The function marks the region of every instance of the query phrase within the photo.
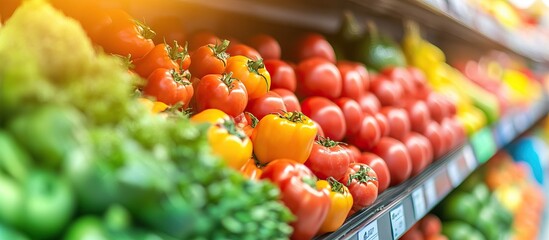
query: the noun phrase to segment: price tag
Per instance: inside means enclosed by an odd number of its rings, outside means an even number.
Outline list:
[[[401,205],[396,208],[390,211],[390,216],[391,224],[393,235],[393,239],[398,239],[401,235],[405,233],[406,228],[405,221],[404,210],[403,205]]]
[[[366,226],[366,227],[359,231],[358,235],[358,239],[361,240],[379,240],[377,221],[377,220],[374,221]]]
[[[520,133],[523,132],[529,127],[530,123],[526,114],[522,113],[524,114],[517,114],[514,119],[514,122],[516,127]]]
[[[452,161],[448,163],[447,168],[449,178],[453,187],[455,187],[459,185],[461,181],[461,177],[459,171],[458,165],[457,163],[457,159],[452,159]]]
[[[427,202],[427,206],[431,207],[435,205],[437,201],[437,197],[435,183],[433,178],[430,179],[425,182],[425,193]]]
[[[412,199],[414,208],[414,212],[416,220],[420,219],[425,215],[426,211],[425,199],[424,194],[423,187],[420,187],[413,192],[412,193]]]
[[[513,140],[515,136],[514,126],[512,121],[507,117],[503,119],[502,119],[499,124],[499,130],[504,144],[506,144]]]
[[[470,170],[475,170],[478,164],[478,162],[476,161],[474,153],[472,147],[468,144],[467,144],[463,147],[462,152],[463,156],[465,159],[466,163]]]

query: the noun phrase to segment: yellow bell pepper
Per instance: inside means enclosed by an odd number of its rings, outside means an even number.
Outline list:
[[[214,109],[207,109],[191,117],[191,121],[198,123],[207,123],[211,124],[207,133],[208,141],[213,153],[221,158],[231,167],[236,170],[240,170],[245,163],[251,158],[253,149],[252,142],[242,129],[238,128],[231,117],[220,110]]]
[[[327,216],[322,224],[320,228],[319,233],[323,233],[332,232],[338,229],[344,222],[353,205],[353,198],[348,189],[345,185],[330,177],[326,180],[320,180],[316,182],[316,186],[318,190],[324,189],[328,190],[331,203]]]
[[[252,137],[254,148],[254,153],[256,157],[261,164],[266,164],[276,159],[285,158],[291,159],[300,163],[304,163],[310,155],[317,132],[317,129],[313,121],[300,112],[288,112],[281,115],[277,114],[270,114],[262,118],[257,125],[255,132]]]

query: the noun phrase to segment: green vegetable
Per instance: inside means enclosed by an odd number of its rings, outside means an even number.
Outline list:
[[[8,227],[0,223],[0,239],[19,240],[28,240],[30,239],[15,230]]]
[[[453,221],[446,221],[442,223],[442,234],[450,240],[485,240],[486,238],[477,230],[470,225],[464,222],[455,220]]]
[[[372,68],[377,71],[379,71],[387,67],[402,67],[406,66],[406,60],[404,55],[398,44],[388,37],[380,34],[373,22],[368,22],[368,34],[362,39],[357,41],[357,43],[352,51],[353,55],[351,57],[355,60],[364,63],[368,68]]]
[[[69,107],[64,107],[53,105],[49,105],[27,112],[23,113],[12,119],[9,123],[9,130],[22,146],[24,146],[39,164],[57,169],[62,161],[68,161],[72,150],[83,144],[83,141],[88,138],[87,133],[84,127],[84,120],[80,113]]]
[[[451,194],[442,202],[436,207],[436,211],[440,214],[441,219],[446,220],[460,220],[473,225],[476,221],[478,212],[480,211],[481,205],[474,196],[468,193],[459,191]]]

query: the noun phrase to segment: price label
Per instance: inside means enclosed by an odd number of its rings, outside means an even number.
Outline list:
[[[390,217],[393,236],[393,239],[397,239],[405,232],[406,228],[405,222],[404,209],[402,205],[401,205],[390,211]]]
[[[426,211],[425,199],[424,194],[423,187],[420,187],[413,192],[412,193],[412,199],[414,208],[414,212],[416,220],[420,219],[425,215]]]
[[[431,207],[435,205],[437,201],[437,197],[435,183],[433,178],[430,179],[425,182],[425,193],[427,202],[427,206]]]
[[[514,121],[515,125],[519,132],[523,132],[524,131],[528,128],[529,124],[529,122],[526,116],[526,114],[517,114],[514,119]]]
[[[377,221],[377,220],[374,221],[366,226],[366,227],[359,231],[358,235],[358,239],[361,240],[379,240]]]
[[[474,153],[472,147],[468,144],[467,144],[463,147],[462,152],[463,156],[469,169],[472,170],[476,169],[478,162],[476,161]]]
[[[457,163],[457,159],[452,159],[452,161],[448,163],[447,168],[449,178],[453,187],[454,187],[458,186],[461,182],[461,177],[459,171],[458,165]]]
[[[503,119],[502,119],[499,124],[499,130],[504,144],[506,144],[513,140],[515,136],[514,127],[513,123],[508,117]]]

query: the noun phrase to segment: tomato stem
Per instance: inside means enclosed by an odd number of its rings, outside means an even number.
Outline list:
[[[222,127],[227,130],[228,133],[239,138],[241,141],[245,140],[247,136],[246,136],[244,132],[237,128],[236,124],[235,123],[232,119],[223,119],[225,120],[221,123],[221,127]]]
[[[230,92],[233,88],[233,84],[232,84],[234,81],[235,80],[239,81],[238,80],[234,78],[232,78],[233,73],[231,72],[227,73],[224,73],[222,76],[221,80],[227,87],[229,91]]]
[[[255,128],[257,125],[259,121],[257,117],[255,117],[252,113],[248,112],[245,112],[245,114],[247,114],[250,118],[251,121],[250,126],[253,128]]]
[[[327,180],[331,187],[331,191],[339,193],[344,194],[344,190],[343,187],[345,186],[334,178],[332,177],[328,177]]]
[[[135,19],[134,19],[139,35],[146,39],[152,39],[154,38],[156,34],[150,27],[143,23]]]
[[[230,41],[225,39],[220,43],[216,43],[215,45],[208,45],[209,47],[212,51],[214,56],[223,62],[224,66],[226,66],[226,61],[229,56],[229,54],[225,52],[230,43]]]
[[[283,115],[279,114],[279,117],[283,118],[295,123],[302,123],[306,120],[306,116],[302,113],[298,111],[294,111],[292,112],[284,112],[284,114]]]
[[[170,59],[177,62],[180,60],[184,60],[183,59],[185,55],[184,51],[186,50],[180,51],[180,47],[177,41],[175,40],[174,39],[173,47],[170,45],[165,43],[165,48],[167,52]]]
[[[374,177],[370,177],[369,171],[372,169],[368,166],[360,165],[360,167],[359,171],[354,174],[350,174],[349,177],[349,179],[346,185],[348,186],[351,184],[352,180],[356,180],[360,183],[366,183],[370,181],[375,181],[378,179]]]
[[[331,138],[327,137],[318,136],[318,140],[316,142],[322,146],[330,148],[340,145],[342,143],[329,139]]]
[[[247,63],[248,71],[252,73],[254,73],[262,77],[266,84],[267,92],[269,91],[270,86],[269,82],[265,76],[263,74],[259,73],[259,69],[264,68],[265,68],[265,66],[263,62],[263,59],[254,60],[250,59]]]

